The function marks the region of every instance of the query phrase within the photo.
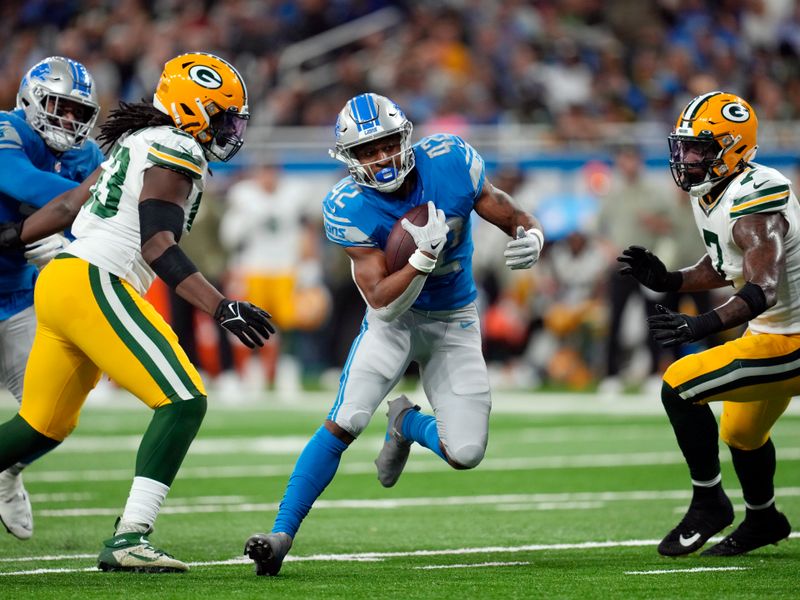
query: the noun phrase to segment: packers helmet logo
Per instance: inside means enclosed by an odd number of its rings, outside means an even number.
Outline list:
[[[222,76],[214,69],[206,65],[195,65],[189,69],[188,75],[192,81],[203,87],[210,89],[216,89],[221,87],[223,82]]]
[[[738,123],[744,122],[750,119],[750,112],[748,108],[737,102],[731,102],[722,107],[721,113],[724,118],[730,121]]]

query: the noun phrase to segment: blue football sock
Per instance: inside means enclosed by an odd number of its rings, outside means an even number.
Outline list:
[[[446,460],[441,448],[435,417],[423,414],[416,410],[410,410],[405,413],[401,428],[401,433],[406,439],[414,441],[434,452],[443,459]]]
[[[277,532],[284,532],[294,538],[301,523],[310,510],[315,501],[331,481],[337,471],[341,456],[349,445],[335,436],[322,425],[306,445],[295,465],[279,508],[272,531]]]

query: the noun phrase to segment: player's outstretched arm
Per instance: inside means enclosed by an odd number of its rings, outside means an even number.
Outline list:
[[[234,334],[248,347],[263,346],[264,342],[276,330],[269,320],[270,314],[250,303],[225,298],[199,271],[177,244],[182,234],[185,216],[184,209],[185,201],[192,189],[192,184],[188,177],[175,171],[159,167],[152,167],[145,172],[142,190],[139,201],[139,212],[142,256],[160,278],[183,298],[198,308],[213,316],[218,323]]]
[[[541,226],[537,219],[520,208],[506,192],[492,185],[487,178],[474,206],[475,211],[483,218],[499,228],[512,238],[507,245],[504,254],[507,266],[513,270],[530,268],[537,262],[543,246],[544,238]]]
[[[100,173],[99,166],[88,178],[78,186],[64,192],[54,198],[21,223],[3,223],[0,227],[0,252],[7,250],[20,250],[26,245],[65,230],[71,225],[84,203],[89,197],[89,190],[96,181]]]

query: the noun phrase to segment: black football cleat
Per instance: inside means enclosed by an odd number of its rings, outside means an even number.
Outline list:
[[[659,554],[672,557],[690,554],[702,547],[707,540],[732,524],[734,517],[733,505],[723,492],[717,504],[698,507],[690,506],[686,514],[679,524],[665,536],[658,546]]]
[[[746,517],[742,523],[729,535],[720,542],[701,553],[701,556],[737,556],[770,544],[775,544],[789,537],[791,530],[791,526],[784,514],[776,511],[767,518],[758,518]]]
[[[285,533],[275,533],[265,534],[259,533],[251,536],[247,541],[244,548],[244,554],[249,556],[255,562],[255,572],[257,576],[274,576],[279,573],[284,559],[292,545],[292,537]]]

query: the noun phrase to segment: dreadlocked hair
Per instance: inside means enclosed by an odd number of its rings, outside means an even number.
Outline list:
[[[174,122],[169,115],[163,113],[154,107],[152,103],[144,100],[134,103],[120,102],[118,108],[112,111],[107,119],[100,127],[101,132],[97,139],[106,148],[111,148],[121,136],[128,132],[150,127],[169,125],[174,126]]]

